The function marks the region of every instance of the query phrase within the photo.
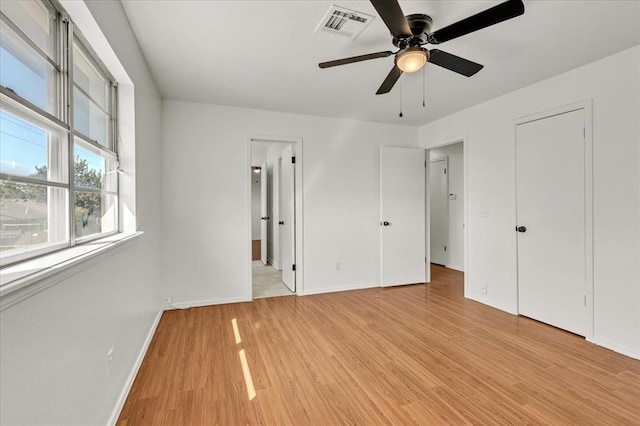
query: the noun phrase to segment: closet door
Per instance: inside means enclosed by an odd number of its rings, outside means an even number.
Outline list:
[[[580,335],[585,335],[586,325],[586,240],[585,209],[585,148],[584,109],[565,113],[518,125],[516,131],[517,242],[518,258],[518,291],[519,313]]]

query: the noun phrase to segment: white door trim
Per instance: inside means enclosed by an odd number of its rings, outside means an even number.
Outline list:
[[[425,148],[425,158],[428,158],[428,151],[459,143],[462,143],[463,149],[463,188],[464,194],[463,219],[464,223],[463,238],[464,249],[463,249],[464,293],[465,298],[469,293],[469,277],[468,224],[468,145],[468,135],[466,134],[445,140],[439,144]],[[426,231],[426,282],[431,282],[431,269],[430,232],[430,220],[429,183],[428,179],[429,173],[429,161],[427,161],[427,169],[425,174],[426,184],[426,207],[425,211]]]
[[[296,295],[304,295],[304,281],[303,224],[304,215],[303,210],[303,138],[298,137],[258,134],[251,133],[247,135],[245,162],[245,171],[251,169],[251,164],[252,142],[260,142],[289,143],[293,145],[296,160],[295,175],[295,234],[296,272]],[[252,285],[251,236],[251,176],[244,172],[248,177],[246,180],[245,193],[245,211],[246,221],[245,228],[246,254],[245,258],[247,262],[245,280],[245,291],[244,300],[248,301],[252,301]]]
[[[594,328],[594,299],[593,276],[593,115],[592,98],[582,101],[539,112],[516,118],[513,125],[513,143],[515,148],[516,140],[516,130],[518,125],[527,123],[582,109],[584,113],[585,132],[584,136],[585,160],[585,281],[586,307],[586,326],[585,339],[593,342]],[[517,194],[516,185],[516,167],[514,167],[513,191],[515,203]],[[513,208],[512,229],[515,229],[517,218],[517,206]],[[516,274],[516,301],[517,311],[519,314],[518,297],[518,283]],[[514,231],[514,246],[517,247],[517,235]],[[516,150],[514,149],[513,165],[516,165]],[[515,259],[515,269],[517,273],[517,251]]]

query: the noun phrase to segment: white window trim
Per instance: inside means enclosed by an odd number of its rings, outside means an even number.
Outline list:
[[[119,233],[18,263],[3,267],[0,271],[0,312],[64,280],[128,247],[141,237],[144,233],[137,230],[135,178],[135,91],[133,83],[84,1],[68,0],[57,0],[81,32],[88,45],[99,55],[100,59],[117,82],[119,92],[117,102],[119,128],[118,147],[126,147],[120,153],[119,207]]]
[[[0,311],[36,294],[49,287],[60,282],[73,275],[107,258],[123,249],[143,235],[143,231],[125,234],[121,233],[53,253],[47,255],[4,267],[1,272],[2,284],[0,288]]]

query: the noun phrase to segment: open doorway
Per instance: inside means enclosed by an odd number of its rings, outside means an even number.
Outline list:
[[[295,259],[296,255],[295,180],[295,144],[275,141],[251,140],[251,147],[251,228],[252,240],[251,281],[252,299],[258,298],[291,295],[296,293]]]
[[[427,150],[428,167],[428,210],[428,231],[427,248],[430,262],[426,277],[430,277],[430,265],[438,265],[464,272],[465,262],[465,198],[465,166],[464,141],[459,141],[454,143]]]

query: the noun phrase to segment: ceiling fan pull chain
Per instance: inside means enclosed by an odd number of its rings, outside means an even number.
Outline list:
[[[426,107],[426,101],[425,103],[426,93],[426,67],[423,67],[422,69],[423,77],[422,81],[423,85],[423,100],[422,104],[423,108]]]
[[[403,84],[401,80],[400,85],[400,110],[399,117],[402,118],[403,116],[402,108],[403,100]]]

